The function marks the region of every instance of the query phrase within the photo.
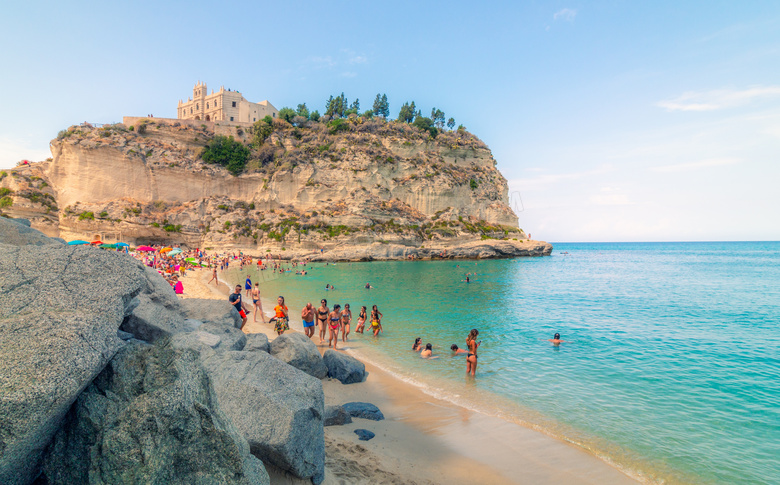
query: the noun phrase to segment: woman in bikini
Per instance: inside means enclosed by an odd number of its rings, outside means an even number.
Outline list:
[[[330,312],[329,317],[328,325],[330,330],[329,335],[328,346],[331,347],[331,342],[333,342],[334,350],[337,350],[337,346],[339,329],[342,316],[342,312],[340,310],[340,304],[335,304],[332,312]]]
[[[468,349],[467,359],[467,375],[470,374],[474,378],[477,365],[477,350],[481,342],[477,342],[476,339],[480,332],[476,329],[472,329],[469,334],[466,341]]]
[[[371,313],[371,324],[373,331],[373,335],[376,337],[378,333],[383,331],[381,324],[381,319],[383,315],[378,309],[377,305],[373,305]]]
[[[326,330],[326,324],[330,311],[327,305],[327,300],[321,300],[321,306],[317,310],[317,318],[320,329],[320,344],[323,344]]]
[[[422,341],[421,337],[417,337],[413,345],[412,350],[416,352],[420,352],[422,349]]]
[[[342,327],[342,341],[347,343],[347,338],[350,331],[350,323],[352,316],[349,303],[344,305],[344,309],[342,313],[341,321]]]
[[[360,333],[362,334],[364,332],[365,322],[367,318],[367,310],[366,306],[362,306],[359,315],[357,322],[358,324],[356,329],[356,333]]]

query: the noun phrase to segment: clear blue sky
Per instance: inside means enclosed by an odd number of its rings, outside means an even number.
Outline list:
[[[344,92],[350,101],[359,97],[362,109],[369,108],[376,93],[387,93],[393,117],[404,101],[414,101],[426,113],[436,106],[488,143],[513,192],[521,195],[520,226],[537,238],[552,241],[780,240],[780,2],[665,1],[525,2],[189,2],[27,2],[5,4],[0,19],[0,105],[0,168],[10,167],[23,158],[38,160],[48,157],[48,143],[60,129],[83,121],[114,122],[129,114],[175,117],[177,100],[189,96],[196,81],[239,90],[251,101],[267,99],[278,108],[304,103],[321,111],[328,95]]]

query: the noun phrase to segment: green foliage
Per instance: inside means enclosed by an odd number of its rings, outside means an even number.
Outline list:
[[[2,180],[8,175],[6,171],[0,171],[0,181]]]
[[[385,118],[389,117],[389,106],[386,94],[381,95],[378,93],[374,101],[373,106],[373,111],[374,115],[379,116]]]
[[[397,120],[403,122],[410,123],[414,120],[416,113],[416,108],[413,100],[410,104],[406,102],[402,105]]]
[[[146,133],[147,125],[145,121],[142,122],[138,124],[137,130],[138,134],[144,134]]]
[[[361,116],[367,119],[372,119],[374,115],[374,111],[372,110],[366,110]]]
[[[309,118],[311,120],[316,122],[319,121],[320,117],[319,111],[315,110],[313,111],[312,111]]]
[[[289,123],[293,123],[293,118],[295,117],[297,113],[292,109],[288,107],[283,107],[279,112],[279,118],[283,119]]]
[[[0,197],[4,197],[10,195],[14,191],[8,188],[3,187],[1,188],[0,189]]]
[[[349,122],[340,118],[332,120],[327,124],[330,129],[330,133],[335,134],[341,131],[349,131]]]
[[[229,207],[226,205],[221,204],[217,206],[217,209],[224,210],[226,211],[229,210]]]
[[[238,175],[243,171],[250,156],[250,150],[240,142],[235,141],[232,136],[228,137],[218,135],[210,142],[205,146],[202,156],[203,162],[219,164],[224,167],[233,175]]]
[[[414,121],[412,125],[424,131],[428,131],[432,137],[436,137],[438,133],[438,129],[434,125],[433,121],[430,118],[418,116]]]
[[[105,218],[109,215],[107,211],[102,211],[99,215],[100,218]]]
[[[296,114],[308,120],[310,116],[310,113],[305,103],[301,104],[300,103],[297,107]]]
[[[132,125],[128,128],[129,130],[130,131],[134,131],[134,126]]]
[[[471,189],[474,190],[478,188],[478,182],[474,179],[472,178],[469,183]]]
[[[262,146],[266,139],[273,133],[274,129],[273,124],[273,119],[269,116],[267,116],[262,119],[254,123],[253,127],[254,135],[252,143],[257,149]]]
[[[360,107],[359,99],[356,99],[350,106],[348,110],[346,110],[345,115],[354,114],[358,115]]]
[[[168,224],[163,227],[163,229],[167,232],[173,232],[180,233],[182,229],[182,225],[176,225]]]
[[[157,228],[161,227],[159,226],[161,225],[157,222],[154,222],[150,223],[150,226]]]
[[[451,130],[453,130],[455,126],[456,122],[455,122],[454,118],[451,117],[447,122],[447,127]]]
[[[8,196],[3,196],[5,197],[0,198],[0,208],[4,208],[11,207],[13,204],[13,200],[12,198]]]
[[[434,107],[431,112],[431,119],[436,127],[443,130],[445,123],[445,113],[442,111]]]
[[[341,95],[336,97],[330,96],[326,103],[326,107],[325,116],[334,116],[345,117],[346,112],[349,108],[348,102],[343,92],[342,91]]]
[[[85,211],[81,213],[80,213],[78,217],[79,221],[86,220],[94,220],[94,213],[90,211]]]

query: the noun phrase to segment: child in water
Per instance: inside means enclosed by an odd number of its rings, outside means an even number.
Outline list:
[[[467,350],[461,349],[455,344],[452,344],[451,347],[452,353],[453,351],[453,355],[465,354],[469,352],[465,351]]]
[[[421,358],[432,359],[436,358],[439,356],[434,357],[433,355],[432,357],[432,344],[428,343],[427,343],[425,347],[420,354]]]

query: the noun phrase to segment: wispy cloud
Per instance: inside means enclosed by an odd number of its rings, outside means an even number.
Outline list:
[[[509,185],[523,190],[545,188],[556,185],[562,182],[580,179],[586,177],[606,173],[613,170],[612,166],[604,165],[591,171],[588,171],[548,174],[542,174],[534,177],[513,179],[508,181]]]
[[[555,20],[573,21],[577,14],[577,9],[564,8],[554,13],[553,18]]]
[[[356,55],[352,57],[347,61],[351,64],[359,64],[366,63],[368,59],[364,56],[360,55]]]
[[[663,166],[651,167],[650,170],[654,172],[667,173],[688,171],[699,170],[714,167],[730,165],[741,163],[743,159],[735,158],[713,158],[694,162]]]
[[[589,197],[589,201],[591,204],[605,206],[620,206],[633,205],[628,196],[622,190],[609,187],[602,187],[599,193]]]
[[[748,104],[757,99],[780,96],[780,86],[757,86],[742,90],[715,90],[699,92],[693,91],[686,92],[675,98],[657,102],[656,105],[669,111],[709,111],[742,106]]]
[[[11,168],[15,166],[17,162],[26,159],[33,161],[41,161],[51,156],[47,142],[40,142],[34,143],[30,140],[25,139],[17,140],[4,136],[0,136],[0,168]]]

